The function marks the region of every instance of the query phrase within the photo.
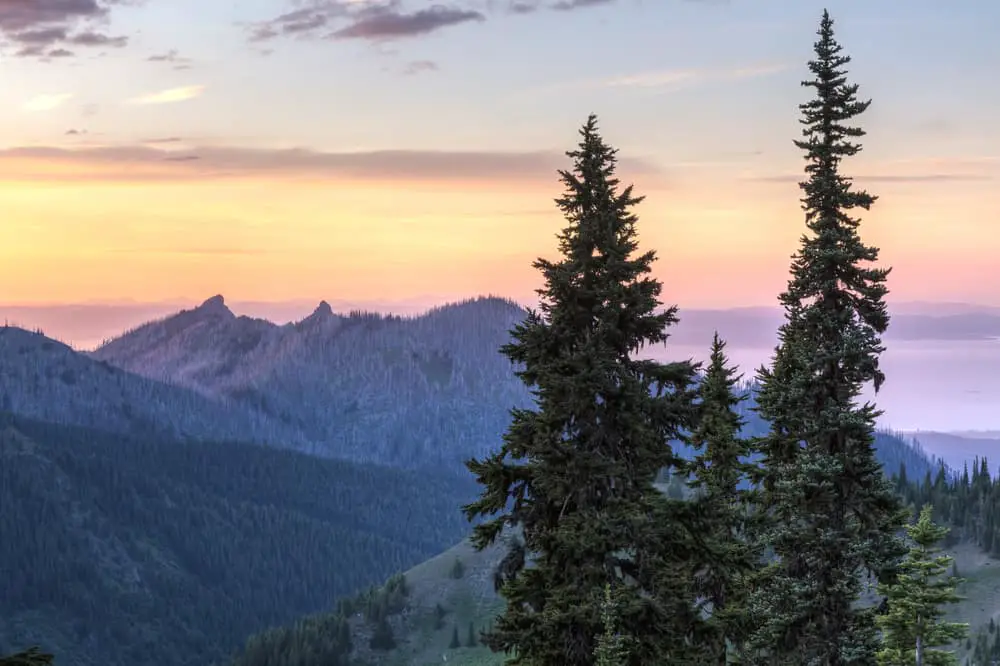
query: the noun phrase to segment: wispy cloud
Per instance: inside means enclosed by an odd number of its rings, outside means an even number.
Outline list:
[[[27,147],[0,150],[0,180],[178,181],[211,178],[233,178],[263,175],[268,177],[329,178],[357,181],[469,182],[535,182],[555,184],[557,170],[566,167],[566,157],[557,151],[521,152],[448,151],[380,151],[337,153],[297,149],[254,149],[235,147],[187,147],[183,152],[146,145],[94,146],[85,148]],[[633,158],[621,158],[620,163],[624,173],[655,178],[662,175],[660,168],[649,161]]]
[[[478,11],[436,5],[408,13],[395,10],[389,10],[364,14],[348,25],[331,33],[332,38],[345,39],[386,40],[423,35],[448,27],[464,23],[485,21],[485,15]]]
[[[994,176],[989,174],[951,173],[892,174],[875,174],[855,175],[852,180],[862,183],[915,183],[938,182],[965,182],[988,181],[994,180]],[[798,183],[806,177],[802,174],[780,174],[778,175],[754,176],[744,176],[743,180],[762,183]]]
[[[791,69],[790,65],[771,63],[761,63],[747,66],[735,66],[727,68],[669,68],[652,70],[599,79],[586,79],[549,84],[523,90],[516,94],[531,95],[539,94],[544,95],[574,91],[608,88],[629,89],[641,91],[671,92],[698,85],[768,76]]]
[[[591,7],[616,4],[619,0],[452,0],[448,3],[426,2],[413,3],[415,8],[407,9],[404,0],[292,0],[285,12],[265,21],[255,23],[248,26],[250,40],[256,42],[285,38],[330,40],[355,39],[374,41],[385,41],[422,36],[455,26],[486,21],[489,14],[532,14],[540,10],[569,11]]]
[[[329,39],[354,39],[382,41],[425,35],[444,28],[470,22],[484,21],[487,17],[477,9],[465,6],[437,4],[409,11],[402,6],[401,0],[312,0],[305,3],[298,3],[289,10],[269,20],[249,25],[250,41],[259,42],[282,37]]]
[[[185,70],[191,68],[191,59],[181,56],[177,49],[171,49],[166,52],[152,55],[145,59],[150,62],[159,62],[172,64],[174,70]]]
[[[763,77],[791,69],[789,64],[763,63],[749,66],[742,66],[725,69],[701,68],[655,70],[603,80],[596,84],[611,87],[662,88],[674,88],[697,82],[734,80],[739,79]]]
[[[428,72],[437,71],[439,68],[435,62],[427,60],[417,60],[407,64],[403,71],[404,75],[414,75],[423,72]]]
[[[968,156],[929,156],[887,160],[868,165],[867,170],[851,177],[860,184],[877,183],[919,183],[978,182],[1000,180],[1000,155],[972,155]],[[804,179],[804,173],[793,173],[766,174],[752,173],[744,174],[741,179],[749,182],[784,184],[796,183]]]
[[[519,14],[530,14],[545,9],[564,12],[601,6],[615,5],[619,0],[507,0],[505,8],[508,13]]]
[[[173,103],[189,100],[198,97],[205,91],[205,85],[192,85],[168,89],[161,91],[140,96],[129,100],[129,103],[143,105]]]
[[[56,94],[44,94],[33,97],[24,104],[23,108],[28,111],[45,111],[57,108],[73,97],[73,93],[60,93]]]

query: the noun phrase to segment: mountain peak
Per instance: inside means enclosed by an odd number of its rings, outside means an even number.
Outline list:
[[[201,305],[196,308],[198,312],[211,315],[230,317],[234,316],[225,303],[223,295],[215,295],[205,300]]]
[[[330,323],[338,319],[334,314],[332,309],[328,302],[323,299],[311,314],[300,321],[296,324],[296,328],[300,329],[304,328],[324,327]]]

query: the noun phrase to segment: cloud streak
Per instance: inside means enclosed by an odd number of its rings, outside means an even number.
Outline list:
[[[974,182],[991,181],[995,179],[994,175],[986,173],[937,172],[936,173],[898,174],[871,174],[854,176],[851,180],[861,183],[921,183],[944,182]],[[779,174],[781,175],[749,176],[742,180],[761,183],[777,183],[782,184],[797,183],[805,179],[804,174]]]
[[[181,56],[177,49],[171,49],[163,53],[147,56],[146,60],[150,62],[159,62],[172,64],[174,70],[185,70],[191,68],[191,59]]]
[[[231,147],[204,147],[181,151],[163,149],[148,145],[128,145],[81,148],[27,147],[0,150],[0,180],[35,181],[57,180],[74,181],[180,181],[211,178],[237,178],[254,176],[329,179],[350,181],[479,182],[527,182],[556,183],[558,170],[567,166],[565,156],[558,152],[412,151],[377,151],[344,153],[322,152],[300,149],[274,150]],[[655,177],[663,174],[657,166],[643,159],[621,158],[621,167],[626,174]]]
[[[676,88],[688,84],[707,81],[722,81],[764,77],[790,69],[789,65],[773,63],[763,63],[750,66],[735,67],[726,69],[669,69],[652,71],[609,79],[597,82],[598,85],[609,87],[653,88]]]
[[[137,105],[148,105],[174,103],[193,99],[202,95],[205,89],[205,85],[191,85],[187,86],[173,88],[132,98],[129,103]]]
[[[438,5],[408,13],[392,10],[371,13],[360,17],[348,25],[331,33],[331,38],[344,39],[387,40],[425,35],[443,28],[464,23],[485,21],[486,17],[479,11],[454,8]]]
[[[46,111],[54,109],[62,105],[73,97],[73,93],[59,93],[57,94],[45,94],[36,96],[27,101],[22,108],[28,111]]]
[[[334,40],[353,39],[375,41],[384,41],[423,36],[463,24],[485,22],[490,14],[531,14],[541,10],[567,11],[614,4],[617,0],[455,0],[447,4],[437,2],[415,3],[416,9],[406,9],[403,0],[298,0],[289,10],[271,19],[248,26],[250,41],[261,42],[283,38]]]
[[[256,43],[282,37],[334,40],[353,39],[383,41],[426,35],[448,27],[470,22],[485,21],[485,15],[479,10],[460,6],[437,4],[411,11],[404,10],[401,0],[314,0],[269,20],[250,25],[250,39]]]

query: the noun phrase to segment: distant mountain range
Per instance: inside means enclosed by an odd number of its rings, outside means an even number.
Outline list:
[[[100,342],[114,337],[124,330],[150,320],[166,317],[188,306],[183,303],[138,303],[123,302],[108,304],[95,303],[42,305],[0,305],[0,318],[13,325],[29,329],[39,329],[80,349],[94,349]],[[893,319],[887,340],[969,340],[1000,337],[1000,307],[958,303],[901,302],[889,304]],[[750,307],[719,309],[689,308],[681,307],[681,320],[674,333],[676,343],[706,345],[713,332],[718,329],[734,346],[749,347],[773,346],[775,330],[782,320],[778,307]],[[272,302],[233,302],[230,307],[237,313],[282,324],[298,321],[315,308],[315,304],[302,301]],[[333,310],[339,312],[359,310],[414,316],[426,311],[435,299],[425,297],[401,301],[329,301]]]
[[[358,312],[337,315],[325,301],[304,319],[282,325],[233,313],[219,295],[195,307],[142,325],[85,354],[43,336],[13,327],[0,328],[0,409],[55,423],[93,427],[125,434],[170,437],[186,441],[205,439],[255,442],[324,456],[410,469],[435,469],[465,475],[464,460],[494,451],[507,426],[511,407],[530,405],[531,397],[498,350],[526,311],[507,299],[485,297],[439,307],[419,316],[406,317]],[[883,433],[879,441],[885,463],[893,472],[912,449],[904,443]],[[750,432],[757,435],[765,428],[750,409],[752,402],[744,405]]]
[[[93,359],[145,377],[193,391],[235,411],[252,413],[277,432],[290,428],[297,432],[296,447],[306,440],[309,452],[367,462],[391,462],[394,466],[462,468],[462,460],[493,448],[509,419],[509,408],[527,403],[529,396],[497,349],[509,339],[508,332],[525,314],[515,303],[496,298],[483,298],[438,308],[416,318],[363,313],[338,315],[324,302],[302,321],[283,325],[234,315],[219,295],[190,310],[139,327],[111,341],[89,355]]]
[[[932,456],[943,460],[949,467],[960,472],[966,463],[971,467],[974,458],[986,459],[990,466],[991,471],[995,476],[1000,470],[1000,433],[947,433],[923,431],[911,431],[905,435],[918,441],[925,452]]]

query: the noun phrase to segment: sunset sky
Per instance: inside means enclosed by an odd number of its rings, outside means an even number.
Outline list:
[[[538,283],[531,259],[553,254],[561,221],[551,201],[562,192],[556,174],[588,113],[598,113],[605,138],[621,150],[622,176],[648,198],[639,211],[643,245],[658,250],[665,298],[691,308],[774,304],[803,227],[798,204],[798,103],[823,3],[800,0],[457,0],[439,5],[417,0],[1,0],[0,5],[0,72],[0,304],[200,300],[217,292],[242,301],[408,299],[448,300],[488,291],[524,299]],[[844,169],[881,199],[865,218],[863,236],[883,249],[895,300],[943,300],[1000,305],[1000,84],[1000,3],[987,1],[829,2],[839,39],[853,59],[850,75],[875,102],[864,117],[865,151]]]

